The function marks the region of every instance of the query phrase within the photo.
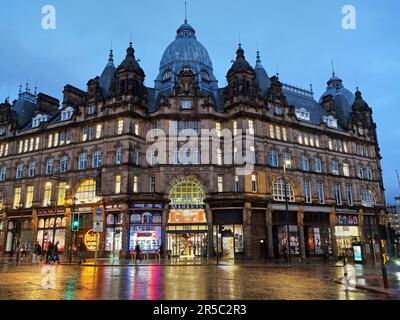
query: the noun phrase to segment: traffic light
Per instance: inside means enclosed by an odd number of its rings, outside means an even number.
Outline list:
[[[77,232],[75,231],[79,231],[79,220],[80,216],[79,213],[74,212],[73,214],[72,212],[71,226],[71,230]]]

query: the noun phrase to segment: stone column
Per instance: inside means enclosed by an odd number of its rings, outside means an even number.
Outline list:
[[[304,226],[304,218],[303,207],[301,206],[299,206],[298,214],[297,215],[298,228],[299,244],[300,259],[304,261],[306,259],[305,246]]]
[[[358,228],[360,237],[360,241],[363,242],[365,238],[363,231],[364,218],[363,214],[363,210],[364,209],[360,208],[358,214]]]
[[[65,218],[66,222],[65,231],[65,248],[63,256],[63,262],[69,262],[69,259],[71,251],[73,252],[73,238],[71,228],[71,208],[69,207],[65,207]]]
[[[130,217],[128,209],[128,204],[126,203],[121,203],[121,211],[123,224],[122,225],[122,241],[121,250],[119,256],[120,258],[125,259],[129,258],[129,242],[130,222]]]
[[[331,244],[333,256],[337,261],[338,255],[337,245],[335,229],[336,223],[336,214],[335,207],[331,207],[330,216],[329,216],[331,235]]]
[[[251,225],[251,215],[252,211],[250,202],[245,202],[243,212],[243,220],[244,240],[244,244],[245,258],[250,259],[252,258],[252,246]]]
[[[272,219],[272,203],[268,203],[268,207],[266,211],[266,229],[267,235],[266,233],[267,239],[268,259],[269,260],[273,260],[274,255],[273,250],[273,237],[272,224],[273,226]]]
[[[166,204],[162,212],[162,240],[161,240],[163,245],[164,251],[164,257],[167,257],[168,243],[168,236],[167,232],[168,218],[169,206],[170,205]]]
[[[206,208],[206,214],[208,226],[208,257],[212,257],[214,251],[213,250],[213,225],[212,212],[208,203],[207,202],[205,206]],[[217,253],[217,248],[215,248],[216,250]]]

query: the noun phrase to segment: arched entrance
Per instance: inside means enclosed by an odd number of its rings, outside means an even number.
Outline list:
[[[170,209],[168,215],[167,238],[167,246],[168,254],[175,257],[186,258],[191,258],[207,256],[208,240],[208,229],[207,220],[204,203],[205,195],[205,189],[202,183],[194,176],[177,177],[171,184],[169,191]]]

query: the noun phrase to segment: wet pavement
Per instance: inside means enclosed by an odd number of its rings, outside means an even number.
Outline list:
[[[109,265],[105,261],[102,266],[87,265],[83,266],[69,265],[50,266],[42,265],[18,265],[10,263],[0,263],[0,300],[10,300],[127,300],[238,300],[255,299],[272,300],[370,300],[400,299],[399,295],[369,292],[351,287],[348,292],[343,285],[335,283],[331,279],[343,277],[343,269],[334,264],[325,266],[297,265],[290,267],[270,264],[204,265],[185,264],[177,265],[156,265],[158,263],[138,265]],[[360,267],[349,266],[350,276],[365,277],[376,277],[380,269],[376,267]],[[396,279],[396,269],[391,274],[391,285],[397,285],[400,277]]]

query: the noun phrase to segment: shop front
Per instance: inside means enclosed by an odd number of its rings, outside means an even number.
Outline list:
[[[217,250],[221,257],[227,259],[233,259],[236,257],[244,255],[244,247],[243,224],[243,209],[232,210],[217,210],[213,211],[213,255],[216,255]]]
[[[131,204],[129,207],[129,232],[128,251],[133,252],[137,244],[139,244],[141,251],[145,253],[157,253],[160,251],[162,244],[162,214],[163,204]]]
[[[85,238],[90,238],[93,232],[94,213],[96,209],[96,206],[83,205],[75,208],[75,212],[79,213],[79,230],[72,233],[72,237],[75,248],[81,240],[85,243]],[[88,255],[89,259],[90,258],[94,257],[94,252],[97,250],[92,250],[93,246],[91,245],[90,249],[87,245]],[[88,241],[88,243],[92,243],[92,241]],[[99,252],[102,249],[99,247]]]
[[[196,177],[189,176],[181,177],[174,180],[169,190],[170,208],[168,215],[167,236],[167,253],[171,256],[183,258],[193,258],[199,256],[208,257],[208,246],[209,242],[208,235],[208,225],[204,202],[205,196],[205,190],[202,184]]]
[[[329,220],[329,213],[325,213],[305,212],[303,221],[304,225],[305,247],[306,257],[310,257],[318,255],[322,255],[325,253],[332,253],[332,240],[330,227]]]
[[[348,251],[349,256],[353,256],[353,243],[360,242],[361,238],[359,227],[359,222],[357,214],[337,214],[336,219],[335,233],[336,237],[338,254],[340,257],[344,251]]]
[[[37,235],[36,239],[44,250],[47,250],[48,245],[50,242],[54,244],[58,242],[58,246],[59,252],[64,252],[65,248],[66,228],[66,224],[65,209],[58,209],[55,215],[53,210],[38,210],[38,216]]]
[[[18,217],[10,217],[7,222],[6,237],[5,249],[5,253],[12,255],[17,252],[19,245],[22,244],[26,245],[28,253],[32,250],[34,244],[32,244],[32,221],[30,216],[20,216]]]
[[[274,258],[278,259],[284,256],[284,247],[288,248],[287,224],[286,213],[285,211],[273,211],[272,215],[273,231],[273,244]],[[300,253],[299,237],[297,221],[297,212],[290,211],[289,214],[289,223],[290,245],[290,251],[292,255],[299,255]]]
[[[122,249],[123,229],[123,216],[121,212],[121,208],[120,205],[109,205],[105,207],[106,226],[105,229],[105,233],[104,254],[111,257],[115,258],[119,258]]]

